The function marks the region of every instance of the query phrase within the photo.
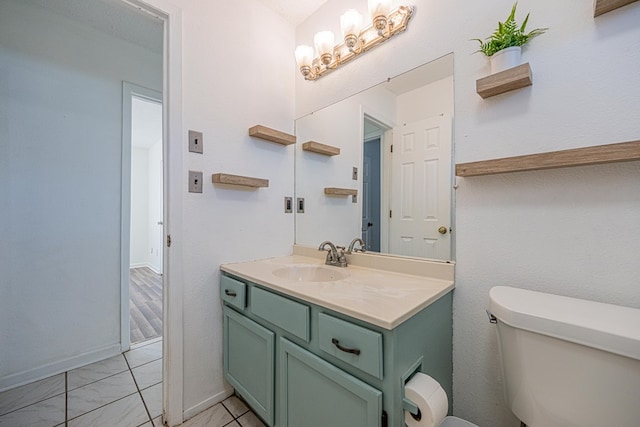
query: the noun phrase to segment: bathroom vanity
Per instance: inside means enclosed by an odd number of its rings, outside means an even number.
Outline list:
[[[221,297],[224,303],[224,375],[236,391],[269,426],[285,427],[346,426],[353,427],[404,426],[403,400],[405,383],[416,372],[424,372],[436,379],[451,398],[452,370],[452,311],[453,266],[434,265],[433,275],[414,275],[353,265],[343,268],[325,266],[320,258],[295,255],[287,257],[223,265],[220,285]],[[376,262],[373,255],[361,256],[363,262]],[[406,270],[401,264],[391,269]],[[351,262],[357,262],[358,257],[351,257]],[[426,261],[404,260],[422,263]]]

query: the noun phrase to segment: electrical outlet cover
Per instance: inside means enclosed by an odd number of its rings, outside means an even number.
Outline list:
[[[203,136],[202,132],[194,131],[189,129],[189,152],[198,153],[203,154]]]
[[[194,193],[203,193],[203,173],[199,171],[189,171],[189,192]]]

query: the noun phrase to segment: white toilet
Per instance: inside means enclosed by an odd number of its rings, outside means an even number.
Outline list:
[[[497,286],[491,289],[489,309],[492,321],[496,321],[506,402],[511,411],[529,427],[636,427],[640,426],[640,310],[630,308],[508,287]]]

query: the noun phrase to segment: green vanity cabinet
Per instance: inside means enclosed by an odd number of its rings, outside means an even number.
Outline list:
[[[403,399],[405,382],[416,372],[428,373],[440,383],[451,401],[452,391],[452,293],[448,292],[392,329],[387,329],[271,289],[223,272],[220,290],[224,305],[224,375],[236,391],[270,427],[404,427]]]
[[[274,363],[275,347],[275,334],[262,326],[227,307],[224,307],[224,368],[225,378],[250,405],[256,414],[271,426],[274,420],[274,389],[275,367]]]
[[[285,339],[281,337],[279,354],[281,394],[279,425],[286,427],[324,427],[329,426],[380,427],[382,407],[382,392],[357,379],[340,369]]]

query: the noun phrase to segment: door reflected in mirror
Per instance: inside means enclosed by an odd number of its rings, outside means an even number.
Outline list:
[[[295,218],[296,244],[315,246],[323,240],[330,240],[338,245],[346,245],[355,237],[362,237],[368,251],[448,261],[453,259],[453,238],[452,186],[453,172],[452,146],[453,88],[453,54],[450,54],[296,120],[296,134],[295,179],[296,197],[305,197],[305,213],[297,213]],[[330,156],[303,150],[302,143],[313,141],[340,149],[340,154]],[[324,188],[337,188],[357,191],[357,196],[333,196],[325,194]]]

